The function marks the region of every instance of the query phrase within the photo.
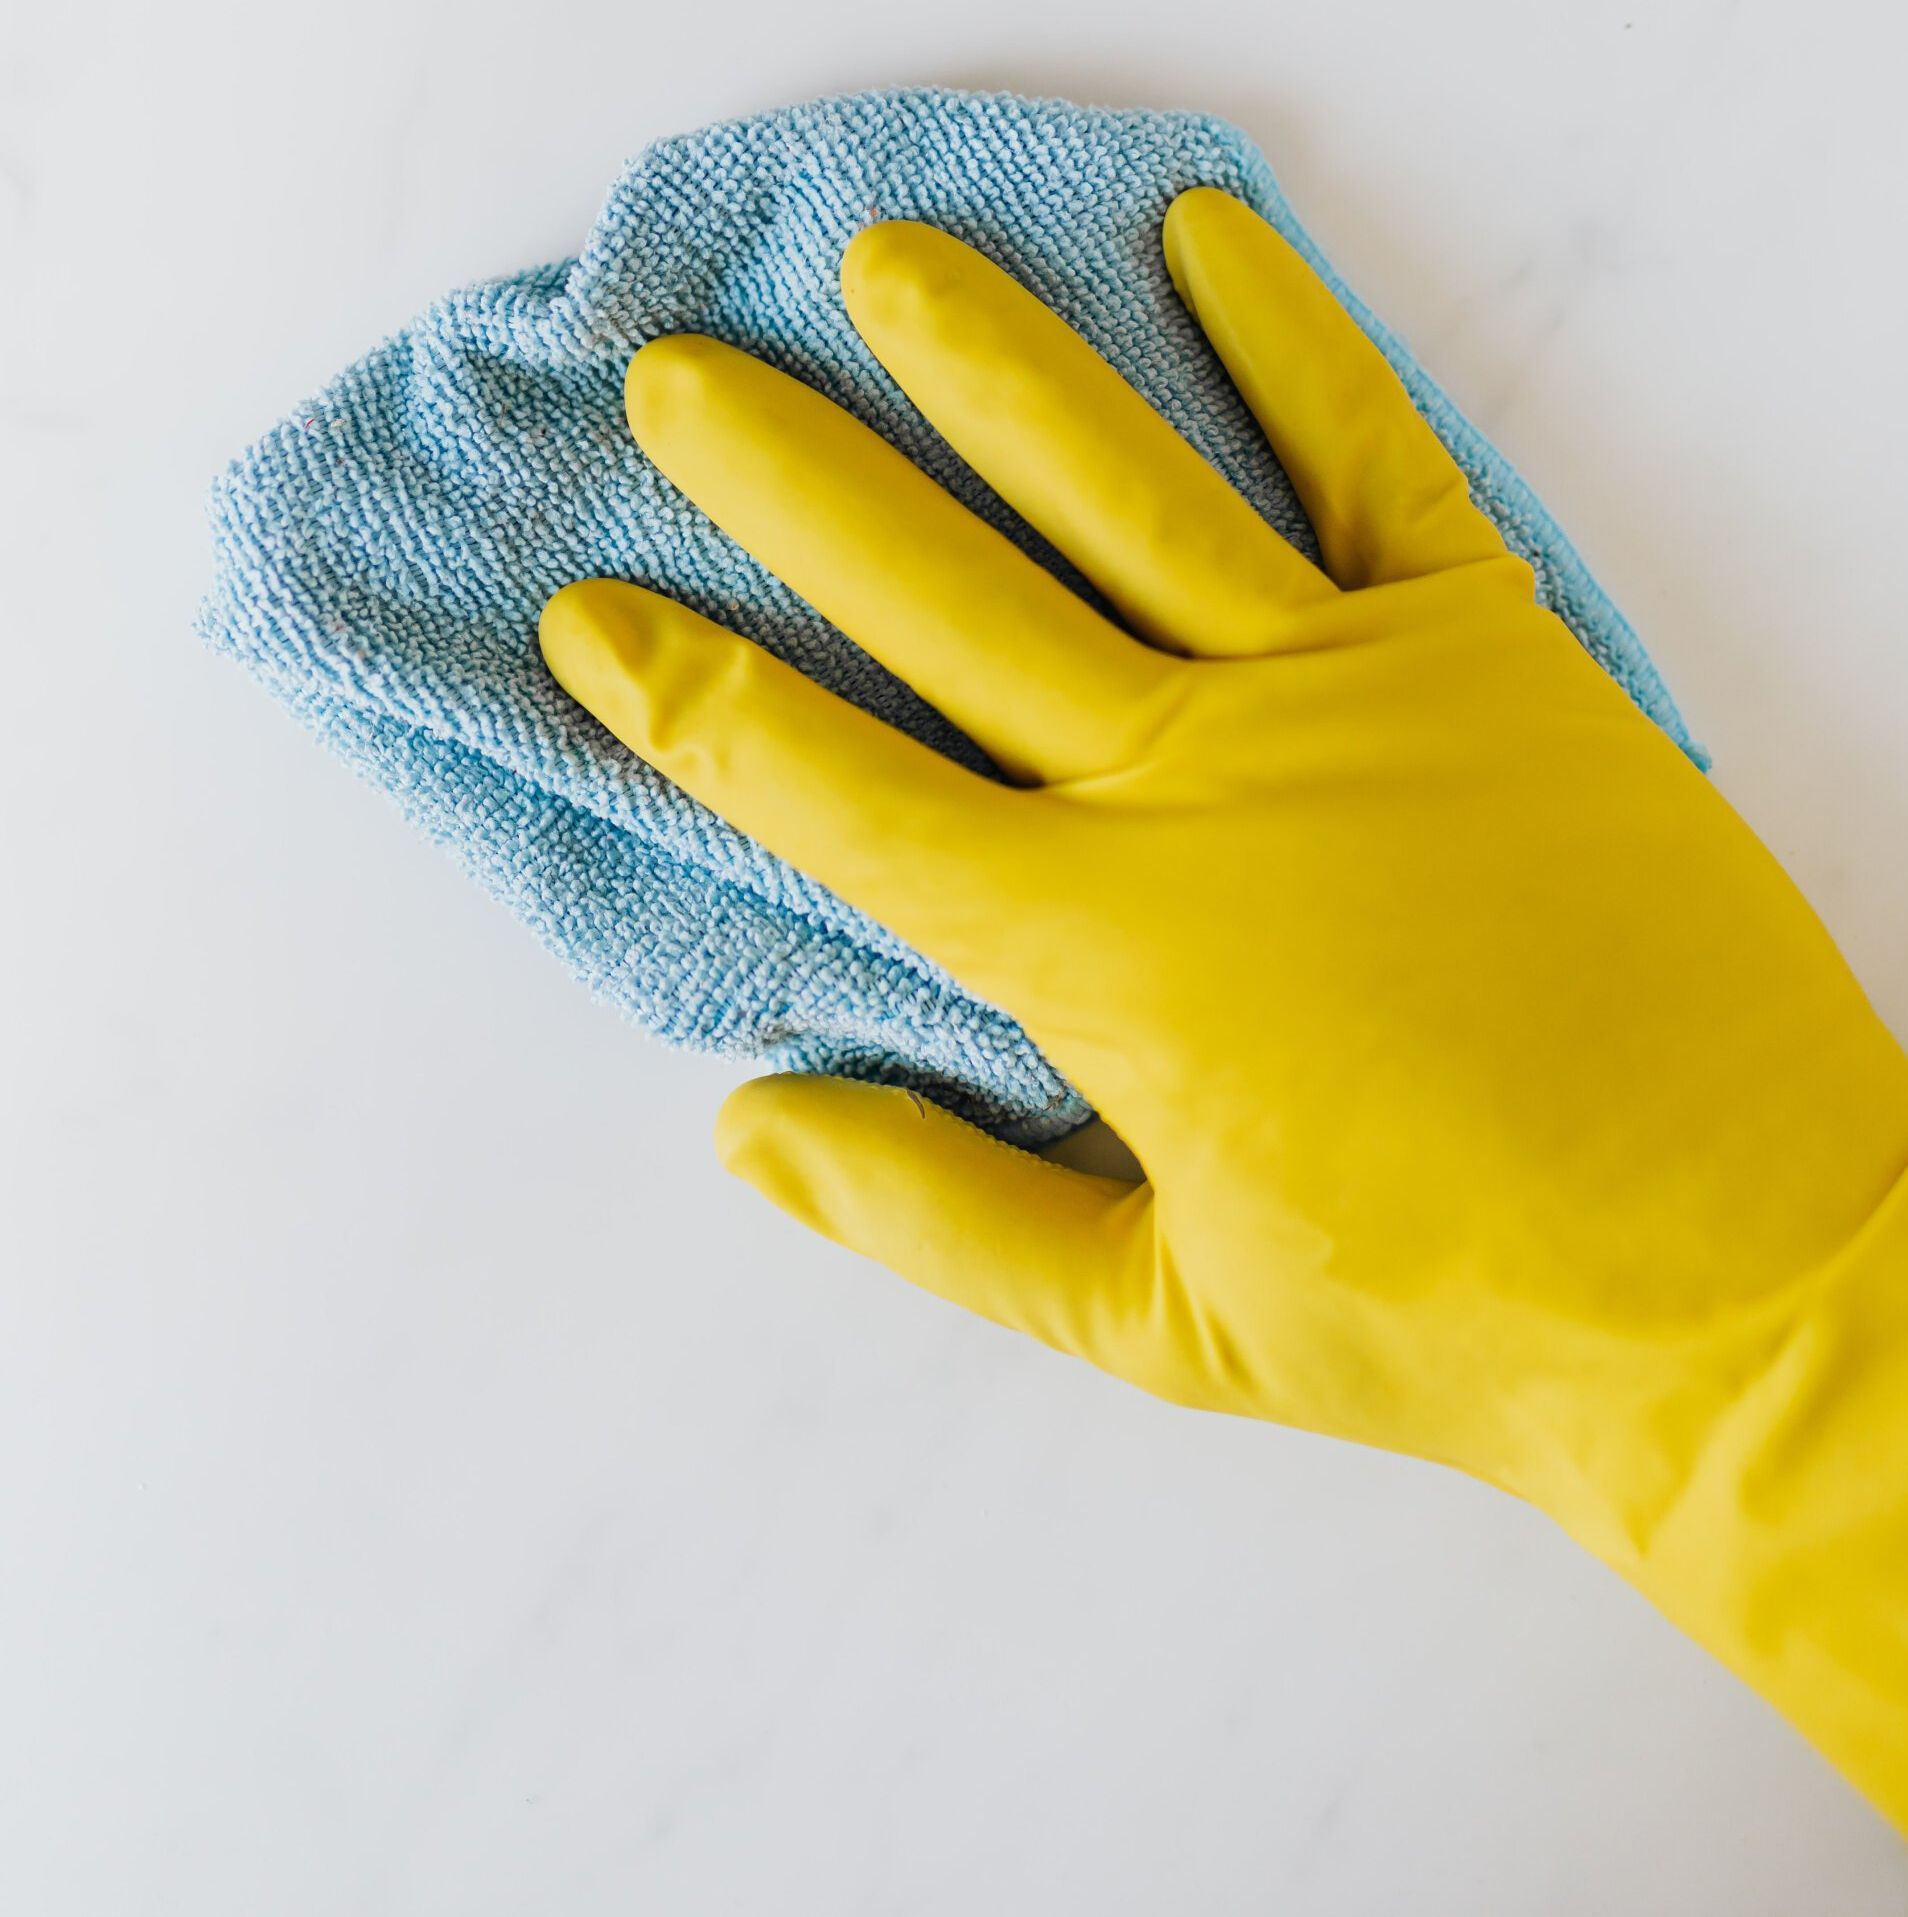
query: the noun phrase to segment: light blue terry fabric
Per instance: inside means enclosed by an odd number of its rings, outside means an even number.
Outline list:
[[[835,278],[843,246],[866,223],[902,215],[950,229],[995,259],[1057,309],[1290,538],[1312,543],[1289,485],[1172,290],[1160,255],[1160,219],[1180,189],[1208,182],[1245,197],[1298,245],[1387,353],[1554,608],[1646,712],[1700,759],[1641,644],[1527,487],[1342,284],[1296,223],[1263,159],[1240,132],[1218,119],[933,90],[880,92],[795,107],[657,143],[627,165],[577,259],[453,292],[338,378],[228,468],[212,493],[218,571],[201,626],[515,910],[587,984],[667,1040],[791,1067],[901,1080],[1025,1143],[1064,1133],[1087,1109],[1012,1019],[685,797],[564,698],[541,666],[534,633],[541,603],[568,580],[610,574],[651,585],[742,631],[869,708],[961,755],[974,749],[703,519],[639,454],[622,422],[626,361],[651,336],[694,329],[732,340],[812,383],[877,427],[963,499],[1067,572],[924,426],[847,321]]]

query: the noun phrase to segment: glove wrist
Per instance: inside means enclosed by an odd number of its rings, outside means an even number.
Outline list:
[[[1908,1829],[1908,1748],[1901,1701],[1908,1696],[1908,1176],[1902,1177],[1840,1256],[1798,1286],[1755,1369],[1715,1422],[1693,1467],[1650,1524],[1596,1547],[1661,1609],[1772,1702],[1896,1822]]]

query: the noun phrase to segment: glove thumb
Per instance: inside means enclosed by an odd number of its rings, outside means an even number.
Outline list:
[[[749,1080],[729,1096],[717,1120],[716,1145],[724,1165],[810,1228],[891,1268],[925,1289],[1112,1371],[1127,1371],[1125,1356],[1146,1315],[1155,1284],[1150,1187],[1063,1166],[1004,1143],[906,1089],[826,1076],[789,1074]]]

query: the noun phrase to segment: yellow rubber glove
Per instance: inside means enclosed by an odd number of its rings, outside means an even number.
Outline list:
[[[1763,1691],[1901,1822],[1908,1819],[1908,1065],[1805,901],[1729,805],[1549,614],[1389,367],[1297,255],[1244,205],[1202,188],[1174,203],[1163,235],[1171,274],[1290,473],[1318,535],[1322,570],[1287,545],[1047,307],[949,235],[901,221],[863,231],[842,263],[848,310],[875,354],[950,444],[1101,591],[1118,622],[1088,606],[864,427],[802,384],[707,337],[657,340],[629,368],[628,417],[642,449],[723,528],[992,752],[1008,784],[960,768],[665,597],[620,582],[584,581],[549,602],[541,642],[557,679],[646,761],[1013,1012],[1133,1149],[1144,1184],[1085,1174],[1006,1146],[908,1092],[830,1078],[769,1077],[736,1092],[718,1127],[725,1162],[804,1222],[944,1295],[1177,1402],[1277,1420],[1450,1462],[1537,1503]]]

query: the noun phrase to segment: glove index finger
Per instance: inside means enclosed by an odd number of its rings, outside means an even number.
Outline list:
[[[1015,878],[1038,852],[1023,805],[1035,798],[970,771],[819,685],[770,653],[675,601],[631,583],[595,578],[564,587],[546,604],[539,624],[543,657],[561,686],[645,761],[735,826],[948,967],[967,984],[988,989],[974,974],[987,966],[985,931],[1020,909]]]

